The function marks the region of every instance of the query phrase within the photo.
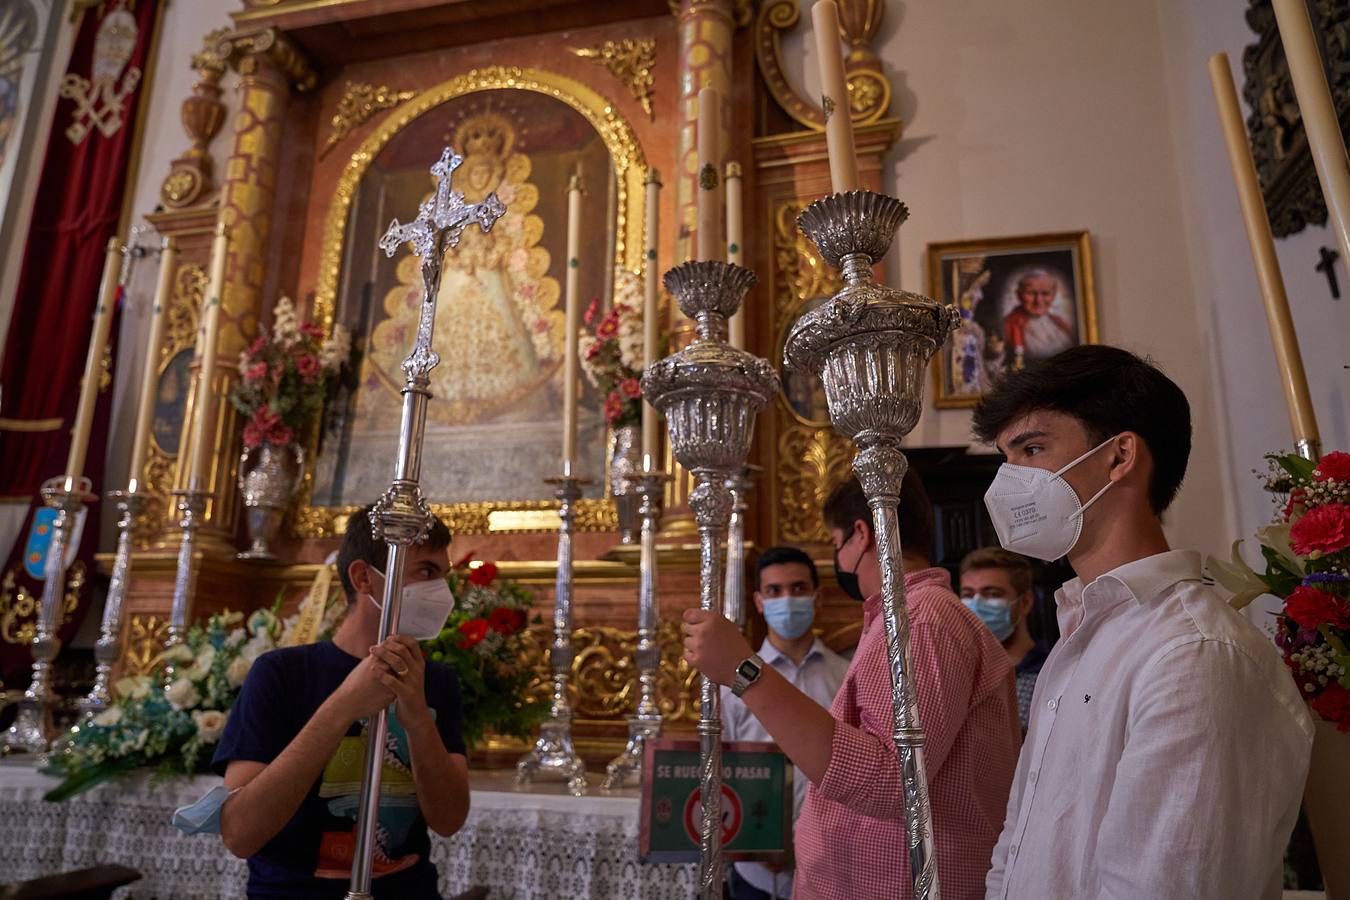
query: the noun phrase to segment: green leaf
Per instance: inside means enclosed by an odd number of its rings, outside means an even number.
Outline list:
[[[1266,458],[1274,462],[1282,469],[1292,477],[1300,481],[1306,481],[1311,480],[1317,463],[1296,454],[1268,454]]]
[[[1270,593],[1282,598],[1286,597],[1301,584],[1302,579],[1288,569],[1282,556],[1270,547],[1262,545],[1261,552],[1267,564],[1267,570],[1263,578],[1270,587]]]
[[[58,785],[44,795],[43,799],[48,802],[60,802],[92,788],[109,779],[127,773],[136,767],[136,759],[131,756],[107,761],[78,771],[70,775]]]

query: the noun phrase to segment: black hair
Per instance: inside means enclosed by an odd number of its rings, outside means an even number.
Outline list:
[[[1091,444],[1099,444],[1123,432],[1134,432],[1142,438],[1152,457],[1153,469],[1148,493],[1153,513],[1160,514],[1172,504],[1185,475],[1191,447],[1192,427],[1189,404],[1183,391],[1152,362],[1120,348],[1102,345],[1081,345],[1032,363],[1000,380],[975,409],[972,426],[977,440],[992,444],[1000,433],[1017,419],[1037,411],[1056,411],[1075,418],[1084,426]]]
[[[935,530],[933,509],[922,480],[917,471],[911,466],[907,471],[902,482],[898,510],[899,527],[902,551],[931,561],[933,554]],[[823,507],[823,517],[828,528],[842,530],[846,535],[852,531],[854,522],[861,520],[874,532],[873,516],[862,488],[856,477],[851,475],[832,490]]]
[[[757,561],[756,580],[756,587],[759,589],[762,573],[768,566],[787,564],[802,564],[808,569],[813,587],[819,587],[817,570],[814,562],[809,555],[797,547],[785,546],[776,546],[767,549],[760,554]]]
[[[388,543],[375,540],[369,514],[373,508],[373,504],[363,507],[348,518],[342,544],[339,550],[336,563],[343,590],[349,603],[356,598],[356,590],[349,577],[348,570],[352,561],[361,560],[381,571],[385,571],[388,559]],[[448,527],[437,516],[432,516],[432,527],[423,545],[432,549],[443,549],[450,545],[452,537]]]

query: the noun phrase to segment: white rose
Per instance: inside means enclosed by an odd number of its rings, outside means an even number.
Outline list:
[[[227,713],[215,710],[193,712],[193,719],[197,729],[197,734],[200,740],[205,743],[213,743],[219,740],[227,719]]]
[[[125,677],[118,680],[115,685],[117,695],[135,700],[141,700],[149,696],[151,685],[151,679],[147,676],[141,675],[139,676]]]
[[[206,644],[197,658],[193,666],[188,672],[188,676],[194,680],[199,680],[208,674],[213,664],[216,653],[215,647],[210,644]]]
[[[123,715],[121,707],[113,706],[100,713],[92,720],[94,725],[105,727],[113,726],[117,724],[121,721]]]
[[[252,665],[252,661],[242,656],[238,656],[232,661],[226,671],[226,679],[230,686],[237,689],[242,686]]]
[[[247,636],[245,630],[241,627],[235,627],[225,639],[225,646],[229,647],[233,647],[243,643]]]
[[[165,691],[166,698],[174,709],[181,710],[196,705],[201,698],[191,680],[187,678],[179,678],[168,685]]]
[[[271,636],[264,632],[254,636],[240,650],[240,655],[251,663],[261,655],[274,647]]]

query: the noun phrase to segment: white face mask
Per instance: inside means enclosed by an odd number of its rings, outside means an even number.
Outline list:
[[[403,587],[399,609],[399,619],[395,631],[419,641],[431,640],[439,634],[455,605],[455,597],[444,579],[433,579],[428,581],[407,583]],[[383,611],[383,603],[372,595],[368,595],[373,605]],[[372,566],[372,570],[384,577],[384,573]]]
[[[1033,467],[1003,463],[985,496],[985,502],[1001,545],[1004,549],[1048,562],[1060,559],[1073,549],[1081,535],[1083,515],[1112,485],[1111,480],[1084,504],[1073,489],[1062,477],[1064,473],[1113,441],[1113,436],[1055,472]]]

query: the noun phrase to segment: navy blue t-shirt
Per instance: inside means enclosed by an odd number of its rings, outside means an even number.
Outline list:
[[[355,841],[355,822],[365,757],[365,719],[354,723],[292,819],[249,861],[249,898],[343,898],[347,892]],[[216,771],[223,774],[230,760],[273,762],[360,661],[331,642],[274,650],[257,658],[232,709],[212,762]],[[436,868],[429,862],[430,840],[415,794],[408,739],[396,716],[391,714],[382,781],[372,885],[375,898],[439,898]],[[447,752],[466,753],[461,734],[460,690],[454,670],[428,660],[425,669],[425,694]]]

